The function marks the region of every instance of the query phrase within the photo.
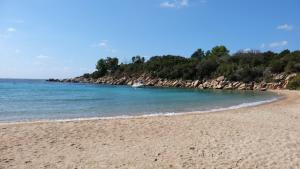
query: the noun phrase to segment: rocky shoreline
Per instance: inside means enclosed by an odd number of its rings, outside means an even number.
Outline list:
[[[173,80],[157,78],[152,78],[149,76],[144,74],[136,77],[118,77],[106,76],[96,79],[90,78],[86,78],[82,76],[74,78],[60,80],[58,79],[50,79],[46,81],[52,82],[75,83],[83,83],[100,84],[123,85],[132,85],[139,82],[146,86],[161,87],[169,87],[188,88],[211,89],[237,90],[257,90],[264,91],[269,89],[271,90],[282,89],[286,89],[288,83],[292,78],[296,76],[296,74],[276,74],[272,76],[272,82],[268,82],[268,83],[264,81],[260,82],[253,82],[247,83],[236,81],[231,81],[227,80],[223,75],[215,79],[199,80],[180,80],[182,79]]]

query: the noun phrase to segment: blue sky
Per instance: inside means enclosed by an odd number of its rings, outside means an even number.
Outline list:
[[[0,78],[63,78],[77,76],[85,72],[93,72],[97,59],[109,56],[118,57],[121,62],[128,63],[133,55],[140,55],[148,57],[155,55],[176,54],[188,57],[195,49],[200,48],[207,50],[216,45],[224,44],[233,53],[239,50],[257,49],[263,51],[269,50],[278,51],[287,48],[291,50],[300,49],[299,43],[300,35],[300,0],[294,0],[100,0],[75,0],[71,1],[63,0],[0,0]]]

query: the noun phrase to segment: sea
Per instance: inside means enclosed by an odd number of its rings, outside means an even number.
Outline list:
[[[69,83],[60,83],[48,82],[44,80],[16,79],[0,79],[0,122],[38,121],[43,120],[69,120],[95,118],[127,118],[139,116],[173,115],[194,112],[205,113],[256,105],[271,102],[276,100],[280,97],[272,92],[249,91],[210,90],[173,88],[156,88],[152,87],[136,88],[128,86],[93,84]]]

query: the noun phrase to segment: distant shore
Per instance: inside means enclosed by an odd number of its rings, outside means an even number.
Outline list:
[[[195,113],[178,116],[161,116],[137,118],[54,122],[25,123],[15,124],[0,124],[0,168],[199,168],[203,167],[208,168],[300,168],[300,150],[300,91],[293,91],[279,90],[278,93],[285,97],[280,100],[267,104],[251,107],[223,111],[215,113]]]
[[[267,82],[263,81],[257,82],[253,81],[249,82],[235,81],[231,81],[227,79],[223,76],[213,79],[192,80],[172,79],[153,78],[150,75],[144,74],[140,76],[130,76],[132,77],[124,76],[119,77],[109,76],[105,76],[97,78],[93,78],[87,77],[82,76],[73,78],[60,80],[61,79],[49,79],[46,81],[52,82],[75,83],[83,83],[98,84],[121,85],[127,85],[131,86],[136,83],[140,83],[144,85],[144,86],[163,87],[189,88],[208,89],[212,89],[235,90],[256,90],[261,91],[281,89],[286,89],[288,84],[290,80],[294,78],[296,75],[295,73],[289,74],[284,73],[280,74],[272,74],[271,82]]]

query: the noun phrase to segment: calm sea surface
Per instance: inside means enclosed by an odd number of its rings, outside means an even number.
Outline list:
[[[77,84],[55,83],[50,83],[43,80],[24,80],[0,79],[0,122],[9,121],[39,120],[46,119],[69,119],[76,118],[99,117],[130,116],[166,113],[172,113],[196,111],[206,111],[224,108],[233,108],[257,104],[269,101],[278,97],[277,95],[267,92],[241,91],[202,90],[192,89],[180,89],[144,88],[133,88],[129,86],[96,85],[88,84]]]

